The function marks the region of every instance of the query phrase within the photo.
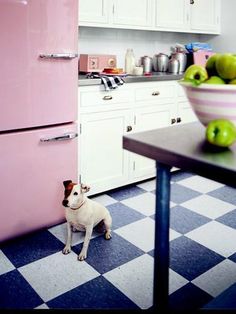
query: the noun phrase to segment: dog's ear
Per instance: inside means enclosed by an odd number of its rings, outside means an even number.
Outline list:
[[[67,181],[63,181],[63,184],[65,188],[71,183],[73,182],[70,180],[65,180]]]
[[[90,186],[89,186],[86,184],[81,184],[81,188],[82,192],[86,193],[87,192],[90,190]]]

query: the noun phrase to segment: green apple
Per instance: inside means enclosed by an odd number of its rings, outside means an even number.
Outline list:
[[[216,64],[216,60],[218,59],[221,54],[220,53],[216,53],[209,58],[208,59],[205,66],[210,77],[211,76],[217,76],[217,73],[215,65]]]
[[[226,84],[224,80],[218,76],[211,76],[210,78],[205,81],[204,82],[204,83],[209,84]]]
[[[206,138],[208,142],[216,146],[224,147],[228,147],[232,145],[236,140],[236,127],[233,122],[230,121],[226,119],[217,119],[210,122],[209,122],[206,128]]]
[[[195,85],[199,85],[208,79],[208,74],[206,68],[200,65],[198,65],[192,64],[194,65],[190,65],[186,70],[184,74],[184,81],[192,82]]]
[[[236,54],[226,53],[225,54],[221,54],[216,60],[215,65],[218,75],[223,79],[228,79],[232,80],[232,79],[236,78]]]

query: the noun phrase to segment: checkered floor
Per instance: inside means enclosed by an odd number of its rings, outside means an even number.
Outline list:
[[[0,250],[0,309],[13,309],[56,309],[61,308],[72,309],[147,309],[152,306],[154,230],[155,180],[150,180],[136,185],[125,187],[92,198],[108,207],[113,218],[113,238],[107,242],[101,235],[94,233],[90,243],[87,260],[79,263],[76,256],[80,250],[84,235],[80,232],[73,233],[73,251],[68,255],[64,255],[60,252],[64,246],[65,238],[65,223],[32,234],[1,245]],[[170,252],[170,308],[175,309],[197,309],[207,307],[214,303],[217,308],[221,306],[219,296],[230,287],[236,287],[236,194],[234,189],[190,173],[176,172],[172,174],[171,191]],[[231,307],[236,308],[236,292],[231,299]]]

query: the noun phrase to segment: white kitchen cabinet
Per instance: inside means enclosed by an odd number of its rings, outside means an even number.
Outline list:
[[[140,29],[148,29],[152,27],[154,22],[154,0],[89,0],[79,0],[79,26],[89,26],[102,27],[117,28]]]
[[[160,30],[173,31],[178,31],[198,33],[220,34],[220,0],[174,0],[156,0],[156,5],[155,10],[156,12],[155,27]]]
[[[111,10],[110,1],[108,0],[79,0],[79,25],[84,26],[96,26],[98,25],[105,26],[109,24],[110,8]]]
[[[85,26],[128,29],[139,29],[157,31],[163,31],[212,34],[220,34],[220,9],[221,0],[79,0],[79,26]]]
[[[100,113],[81,114],[81,120],[80,118],[81,128],[80,155],[81,182],[91,184],[91,193],[94,194],[119,186],[124,185],[127,183],[129,175],[128,163],[129,153],[122,149],[122,136],[126,131],[129,124],[129,110],[113,110]]]
[[[113,22],[114,26],[121,26],[126,27],[130,26],[135,27],[152,27],[153,23],[153,18],[154,0],[114,0],[113,9]]]
[[[202,32],[202,31],[210,33],[211,32],[215,33],[219,33],[220,31],[220,0],[193,0],[189,2],[191,2],[190,9],[190,21],[191,25],[190,26],[191,30],[198,32]]]
[[[78,181],[91,185],[91,189],[88,195],[93,195],[128,184],[136,182],[156,176],[155,162],[145,157],[124,150],[122,146],[122,137],[124,134],[171,126],[173,124],[190,121],[194,121],[192,114],[192,110],[188,103],[181,86],[174,80],[172,81],[166,81],[131,83],[127,83],[115,90],[105,91],[103,85],[85,86],[79,86],[79,115],[78,120],[81,127],[81,133],[79,139],[79,172]],[[179,117],[181,121],[177,122]]]

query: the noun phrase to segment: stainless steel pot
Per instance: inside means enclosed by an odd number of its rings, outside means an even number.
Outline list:
[[[168,63],[169,59],[168,55],[167,55],[163,53],[158,53],[160,54],[154,55],[153,60],[153,65],[154,71],[159,72],[166,72],[168,69]]]
[[[169,60],[168,65],[168,72],[175,74],[179,73],[180,65],[180,64],[179,60],[174,57],[173,57]]]

